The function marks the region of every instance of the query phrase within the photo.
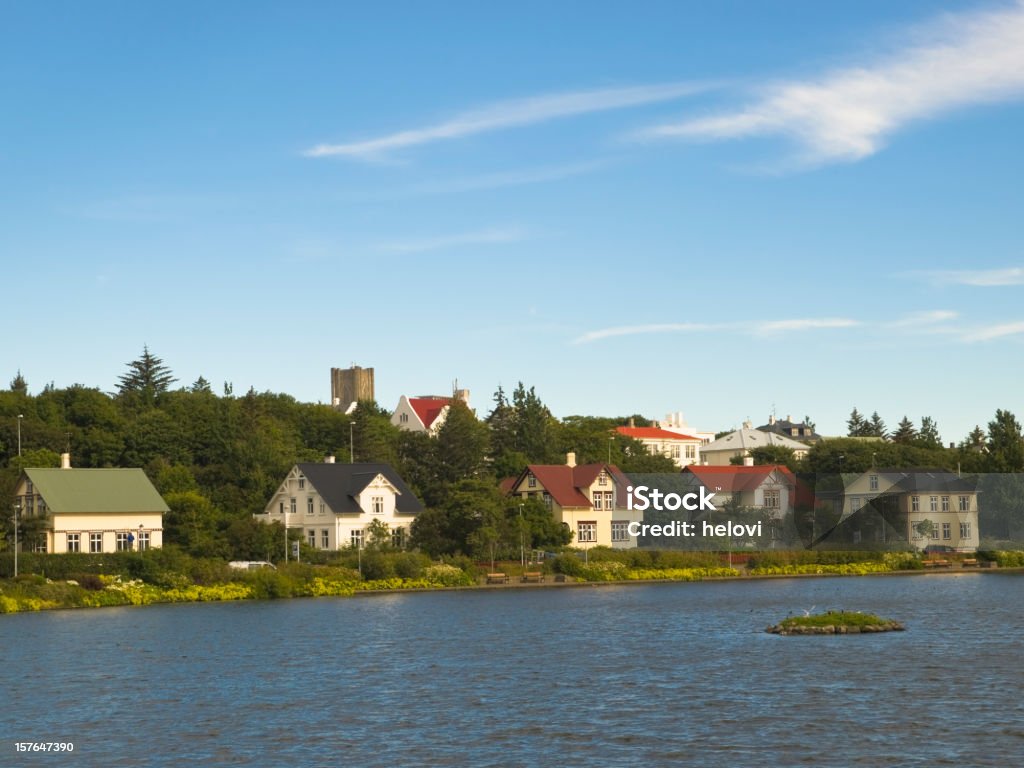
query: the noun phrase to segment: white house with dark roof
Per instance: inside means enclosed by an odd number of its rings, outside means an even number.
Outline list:
[[[799,460],[808,454],[809,446],[780,434],[752,429],[751,421],[745,421],[742,428],[721,437],[702,447],[701,454],[705,464],[713,466],[728,466],[734,457],[747,458],[753,449],[769,446],[790,448]]]
[[[299,463],[293,467],[268,503],[263,513],[255,515],[256,519],[264,523],[280,522],[292,529],[302,529],[304,542],[313,548],[334,550],[346,547],[362,547],[366,540],[366,529],[374,520],[387,524],[392,534],[392,543],[400,547],[406,543],[412,521],[424,506],[394,469],[389,464],[375,463],[339,464],[330,459],[322,463]]]

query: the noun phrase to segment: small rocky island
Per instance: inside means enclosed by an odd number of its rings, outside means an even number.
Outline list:
[[[773,634],[786,635],[828,635],[873,633],[905,630],[904,625],[896,621],[881,618],[875,615],[859,612],[830,611],[823,613],[798,617],[788,617],[776,625],[767,627],[766,631]]]

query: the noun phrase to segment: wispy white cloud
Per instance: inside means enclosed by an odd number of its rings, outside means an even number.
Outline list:
[[[909,313],[900,319],[888,323],[888,327],[893,328],[904,328],[908,329],[917,328],[926,328],[949,323],[959,317],[959,313],[954,311],[946,310],[932,310]]]
[[[613,327],[587,332],[573,340],[572,344],[582,344],[589,343],[607,338],[635,335],[644,335],[664,333],[680,333],[711,330],[717,327],[712,325],[691,323],[663,323],[661,324],[653,324]]]
[[[485,230],[428,237],[380,244],[380,250],[396,253],[411,253],[431,251],[464,246],[501,244],[521,241],[526,238],[526,233],[518,229],[489,229]]]
[[[800,319],[777,320],[754,323],[751,327],[752,332],[761,335],[793,331],[800,331],[822,329],[848,328],[860,325],[859,321],[848,318],[802,318]]]
[[[982,270],[964,270],[930,271],[914,273],[938,284],[949,284],[979,287],[994,287],[1024,285],[1024,268],[1016,267]]]
[[[377,161],[393,151],[440,141],[456,139],[481,133],[540,123],[556,119],[674,100],[710,89],[710,84],[689,82],[630,86],[549,94],[499,102],[459,114],[443,122],[418,128],[404,130],[365,140],[336,144],[319,144],[302,153],[310,157],[342,156]]]
[[[712,331],[722,331],[753,335],[765,335],[796,331],[824,329],[847,328],[860,325],[858,321],[845,318],[806,318],[801,319],[709,324],[701,323],[666,323],[611,327],[584,333],[573,340],[572,344],[583,344],[613,337],[667,333],[678,333]]]
[[[997,324],[973,329],[967,332],[962,336],[962,340],[969,343],[989,341],[1009,336],[1024,334],[1024,322],[1009,322],[1011,323]]]
[[[891,135],[908,124],[969,106],[1017,99],[1024,95],[1024,2],[1000,10],[946,15],[912,34],[906,48],[886,58],[858,67],[845,68],[812,79],[784,82],[763,88],[759,100],[729,111],[648,129],[639,136],[718,140],[777,135],[792,138],[804,149],[800,160],[807,165],[863,159],[879,151]]]
[[[556,181],[593,172],[609,165],[604,161],[585,162],[527,168],[434,182],[428,182],[410,187],[411,194],[441,194],[493,189]]]

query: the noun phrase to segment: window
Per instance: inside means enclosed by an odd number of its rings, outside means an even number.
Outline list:
[[[877,491],[879,487],[878,476],[876,475],[871,475],[869,478],[869,488],[873,491]]]
[[[685,446],[685,458],[687,459],[696,460],[696,446],[691,444]]]
[[[614,493],[610,491],[605,492],[605,509],[611,511],[614,507]]]
[[[851,497],[851,511],[856,512],[860,510],[863,505],[863,497]]]
[[[297,500],[293,496],[290,500],[290,514],[296,514],[297,510]]]
[[[920,496],[912,496],[911,501],[911,511],[915,512],[920,511]]]
[[[101,553],[103,545],[103,533],[90,533],[90,553]]]
[[[933,540],[939,540],[940,536],[940,531],[938,526],[933,526],[929,536]]]
[[[938,511],[938,496],[930,496],[929,501],[929,507],[930,511]]]
[[[680,449],[680,445],[671,445],[670,448],[670,457],[674,459],[679,459],[681,455]]]
[[[970,500],[968,496],[959,496],[959,511],[964,512],[970,511]]]
[[[139,551],[148,550],[150,547],[150,536],[149,532],[144,531],[140,531],[138,535],[138,547]]]
[[[47,543],[45,538],[34,545],[32,551],[36,553],[47,553]]]
[[[578,542],[584,543],[587,542],[596,542],[596,532],[597,524],[593,521],[588,522],[580,522],[577,527],[578,533]]]
[[[323,549],[330,549],[330,539],[329,530],[323,529],[321,532],[321,540]]]
[[[611,526],[611,538],[613,542],[618,542],[629,541],[630,538],[628,532],[628,521],[612,521]]]
[[[316,548],[316,532],[313,528],[307,531],[308,545],[312,548]]]
[[[764,507],[768,508],[777,509],[781,507],[780,494],[780,490],[764,490]]]
[[[392,529],[391,534],[391,542],[393,547],[400,549],[404,547],[405,532],[403,527],[397,527]]]
[[[372,499],[372,513],[376,515],[380,515],[384,514],[384,496],[373,496]]]
[[[535,475],[534,476],[531,472],[528,476],[528,488],[532,488],[536,487],[536,483],[537,483]]]
[[[314,500],[312,496],[307,498],[307,515],[314,515]]]
[[[946,522],[942,524],[942,538],[945,540],[951,540],[951,523]]]
[[[552,498],[549,492],[544,491],[543,496],[543,501],[550,510],[552,506]]]
[[[409,417],[407,413],[403,413],[401,414],[400,415],[400,423],[408,423],[409,419]]]
[[[131,548],[131,543],[129,537],[130,534],[126,532],[118,532],[116,535],[116,551],[129,551]]]
[[[606,473],[602,471],[598,479],[598,485],[603,486],[607,485],[608,477]]]
[[[950,496],[941,496],[941,508],[943,512],[948,512],[950,509]]]
[[[350,544],[352,548],[362,548],[363,533],[362,530],[353,530],[350,534]]]
[[[298,479],[298,486],[299,490],[304,490],[305,488],[305,479],[302,475]]]
[[[279,503],[279,513],[283,516],[285,513],[284,503],[283,501]]]
[[[912,538],[915,540],[921,539],[921,535],[918,529],[919,524],[923,521],[917,520],[913,520],[910,522],[912,534]]]
[[[80,533],[69,533],[67,536],[67,551],[77,553],[81,551]]]
[[[319,513],[321,516],[325,515],[325,504],[322,500],[319,505]]]
[[[593,507],[595,511],[599,511],[603,509],[603,500],[604,496],[603,492],[596,491],[592,493],[593,497]]]
[[[30,516],[34,514],[34,496],[30,494],[25,497],[24,512],[25,515]]]
[[[971,522],[960,522],[960,539],[971,539]]]

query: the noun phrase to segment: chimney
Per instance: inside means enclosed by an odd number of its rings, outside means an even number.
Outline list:
[[[752,422],[749,420],[745,420],[742,425],[744,429],[752,429]]]
[[[71,469],[71,456],[69,452],[61,453],[61,469]]]
[[[787,414],[786,419],[787,422],[792,422],[792,418],[791,414]]]
[[[326,464],[334,464],[337,458],[333,455],[329,455],[325,457],[324,462]]]
[[[635,421],[634,417],[630,417],[629,420],[629,427],[634,429],[635,425]]]
[[[743,466],[750,467],[754,466],[754,460],[752,456],[746,455],[743,459]]]
[[[774,414],[771,414],[768,421],[769,425],[773,425],[776,423],[776,419]]]
[[[575,452],[568,452],[566,455],[566,465],[571,468],[574,468],[576,465],[576,456]]]

